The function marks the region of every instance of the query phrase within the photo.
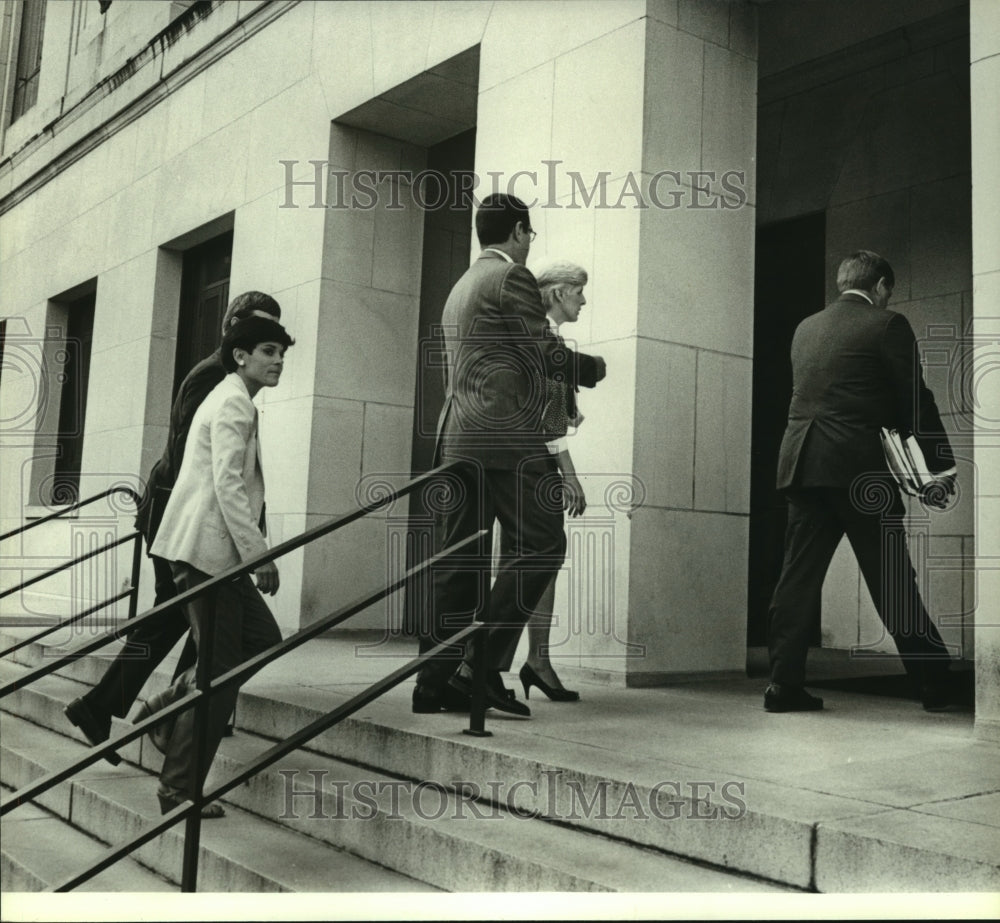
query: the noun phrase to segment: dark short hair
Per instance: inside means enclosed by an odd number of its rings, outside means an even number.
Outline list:
[[[837,287],[840,292],[850,289],[859,289],[867,292],[873,290],[881,278],[885,278],[887,285],[894,286],[894,273],[888,261],[877,253],[867,250],[860,250],[845,258],[840,264],[837,275]]]
[[[525,231],[531,229],[528,209],[524,202],[515,196],[499,193],[495,193],[486,197],[477,212],[475,218],[476,231],[480,245],[484,247],[507,241],[518,222],[522,222]]]
[[[252,290],[238,295],[231,300],[224,315],[222,326],[223,336],[232,324],[252,316],[255,311],[263,312],[277,319],[281,318],[281,308],[277,301],[271,296],[259,291]]]
[[[232,350],[239,348],[252,352],[262,342],[277,342],[286,348],[294,344],[294,340],[280,323],[265,317],[251,316],[231,326],[224,336],[220,347],[222,363],[227,372],[234,372],[238,367]]]

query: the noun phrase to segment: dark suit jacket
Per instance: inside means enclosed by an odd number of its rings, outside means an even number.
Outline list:
[[[437,455],[443,459],[461,457],[479,461],[487,467],[513,469],[527,456],[545,452],[546,434],[542,419],[546,401],[545,378],[561,381],[571,388],[578,384],[592,388],[598,380],[595,359],[569,349],[551,333],[536,280],[526,266],[506,261],[499,253],[485,250],[453,287],[441,316],[446,349],[445,399],[438,425]]]
[[[875,307],[859,296],[848,294],[806,319],[797,327],[792,344],[793,391],[787,426],[779,452],[777,488],[824,486],[847,487],[861,474],[887,471],[879,434],[883,425],[917,437],[931,473],[939,473],[953,466],[955,461],[932,394],[925,384],[920,369],[914,333],[905,316],[891,310]]]
[[[222,363],[220,351],[216,351],[200,362],[185,376],[171,410],[167,441],[162,457],[156,462],[150,474],[145,491],[137,509],[136,526],[147,542],[147,547],[153,542],[171,490],[179,472],[189,431],[194,414],[205,398],[227,375]]]

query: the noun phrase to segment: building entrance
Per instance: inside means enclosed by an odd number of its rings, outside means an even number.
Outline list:
[[[749,577],[748,596],[748,646],[766,646],[769,601],[781,569],[786,516],[785,501],[774,487],[779,447],[785,427],[792,386],[790,348],[795,329],[801,320],[824,307],[825,219],[823,212],[785,220],[758,229],[756,237],[754,348]],[[819,643],[820,624],[814,626],[814,643]]]

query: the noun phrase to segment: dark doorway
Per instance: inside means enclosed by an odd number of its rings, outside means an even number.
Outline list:
[[[469,266],[473,215],[471,197],[460,192],[469,185],[462,179],[471,175],[474,168],[476,131],[472,128],[428,149],[427,169],[448,178],[449,194],[446,206],[426,211],[424,223],[418,350],[411,462],[411,473],[415,476],[433,468],[436,426],[444,400],[443,345],[437,326],[450,290]],[[407,558],[408,567],[426,559],[432,551],[432,518],[421,495],[414,495],[411,500]],[[412,584],[407,587],[404,609],[404,632],[417,634],[420,613],[427,610],[420,604],[430,589],[425,580],[421,585]]]
[[[201,360],[212,353],[219,344],[222,322],[228,302],[233,233],[229,231],[186,251],[183,257],[177,343],[172,399],[176,397],[180,385],[187,373]]]
[[[794,331],[803,318],[825,307],[825,213],[818,213],[787,220],[759,228],[756,235],[755,285],[754,362],[753,366],[750,537],[748,601],[748,646],[766,646],[768,607],[781,568],[786,517],[785,501],[775,488],[778,451],[786,423],[792,386],[790,348]],[[821,626],[817,623],[813,641],[819,643]]]
[[[463,197],[459,190],[461,173],[471,174],[474,164],[476,131],[472,129],[428,149],[427,169],[448,178],[450,187],[447,206],[426,211],[424,223],[419,328],[419,348],[416,374],[415,411],[413,433],[412,472],[415,476],[433,467],[433,454],[437,421],[444,399],[443,370],[440,363],[443,356],[441,336],[433,328],[440,323],[442,311],[450,290],[469,266],[473,215],[470,197]]]

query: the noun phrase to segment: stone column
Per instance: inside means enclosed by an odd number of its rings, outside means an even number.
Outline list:
[[[409,480],[418,342],[420,275],[424,212],[416,207],[391,208],[386,205],[393,193],[386,182],[378,186],[378,206],[348,207],[337,188],[327,190],[328,207],[323,217],[323,257],[316,304],[315,362],[311,396],[302,405],[310,433],[305,528],[311,528],[377,498],[386,486],[398,486]],[[301,624],[306,624],[400,576],[405,569],[406,500],[371,515],[304,549]],[[427,162],[424,148],[386,137],[335,125],[331,128],[330,170],[344,174],[344,189],[354,189],[354,171],[379,169],[417,175]],[[351,619],[347,629],[398,629],[402,600],[401,593]]]
[[[677,24],[651,16],[648,24],[643,172],[652,179],[666,171],[660,190],[681,174],[675,199],[659,195],[666,208],[655,206],[641,216],[636,373],[635,472],[646,486],[646,503],[634,516],[632,534],[630,640],[645,646],[646,656],[627,671],[630,685],[685,673],[742,670],[745,664],[749,527],[755,209],[756,85],[756,11],[741,4],[681,4]]]
[[[586,419],[569,445],[589,498],[586,516],[567,522],[570,551],[557,592],[552,661],[568,678],[575,672],[624,685],[649,685],[691,674],[744,669],[749,507],[756,99],[756,12],[745,3],[650,2],[587,6],[587,16],[574,15],[575,4],[499,5],[482,43],[476,170],[483,181],[494,170],[505,184],[522,170],[511,191],[532,203],[532,223],[539,233],[527,265],[558,256],[583,264],[592,275],[581,320],[561,332],[582,351],[605,356],[609,376],[594,390],[581,390],[579,403]]]
[[[1000,6],[990,0],[970,0],[971,67],[970,72],[971,118],[973,246],[973,294],[974,326],[971,343],[972,369],[968,384],[974,388],[973,403],[975,410],[976,529],[975,648],[976,695],[976,734],[984,739],[1000,740],[1000,411],[1000,374],[997,370],[997,344],[1000,339],[1000,219],[996,207],[1000,192],[996,163],[1000,160],[1000,122],[995,101],[1000,90]]]

